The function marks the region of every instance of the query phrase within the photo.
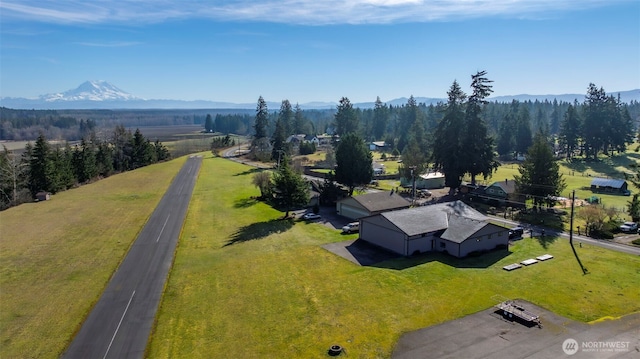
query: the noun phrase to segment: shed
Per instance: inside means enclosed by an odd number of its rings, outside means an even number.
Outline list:
[[[41,191],[36,194],[36,200],[39,201],[45,201],[50,200],[50,198],[51,192]]]
[[[410,202],[396,193],[392,191],[390,192],[382,192],[368,193],[357,196],[345,198],[336,202],[336,210],[338,214],[351,219],[358,219],[364,217],[373,215],[384,212],[407,208],[410,206]]]
[[[407,256],[417,253],[436,251],[445,252],[457,257],[464,257],[473,252],[487,251],[501,246],[508,247],[508,228],[503,227],[489,222],[486,216],[460,201],[443,203],[382,213],[360,219],[360,239],[399,254]]]
[[[599,193],[607,193],[616,194],[629,195],[628,185],[626,181],[621,179],[612,179],[598,178],[594,178],[591,183],[590,187],[592,192]]]

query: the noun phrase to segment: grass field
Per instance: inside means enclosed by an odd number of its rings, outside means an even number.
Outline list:
[[[0,358],[58,358],[102,292],[107,282],[183,163],[182,158],[118,175],[75,189],[56,194],[48,202],[25,204],[0,212]]]
[[[493,295],[525,299],[572,319],[588,322],[607,316],[615,317],[640,310],[640,258],[586,245],[577,249],[590,274],[583,275],[566,241],[559,239],[540,242],[534,238],[517,242],[508,255],[498,252],[475,258],[459,260],[443,255],[426,255],[415,258],[393,260],[370,267],[360,267],[322,249],[322,244],[346,239],[338,232],[322,225],[278,220],[282,213],[250,198],[260,193],[250,184],[254,169],[222,159],[206,158],[203,164],[174,264],[147,355],[153,358],[208,358],[212,356],[224,358],[257,358],[274,357],[323,358],[331,344],[341,344],[352,358],[388,358],[395,343],[402,333],[464,316],[494,305]],[[551,253],[555,259],[511,272],[502,271],[501,266],[544,254]]]

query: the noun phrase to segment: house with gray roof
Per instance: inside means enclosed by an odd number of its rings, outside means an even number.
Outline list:
[[[368,193],[342,199],[336,202],[336,210],[338,214],[351,219],[357,219],[381,213],[400,209],[409,208],[411,204],[408,200],[397,194],[392,191],[390,192],[382,192]]]
[[[464,257],[473,252],[482,252],[508,245],[508,228],[490,223],[487,217],[461,201],[450,202],[381,213],[360,219],[360,239],[404,256],[433,251],[445,252],[456,257]]]

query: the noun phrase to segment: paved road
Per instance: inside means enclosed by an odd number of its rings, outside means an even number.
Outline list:
[[[109,283],[106,289],[62,358],[142,358],[147,344],[166,279],[172,263],[175,250],[201,163],[201,157],[190,157],[175,178]]]
[[[612,241],[595,239],[590,237],[575,234],[574,232],[573,237],[575,247],[580,242],[587,243],[593,245],[620,252],[636,255],[640,255],[640,247],[618,243]],[[493,216],[494,217],[490,217],[496,221],[501,222],[507,227],[522,226],[526,228],[530,228],[533,232],[533,236],[540,236],[543,227],[545,231],[545,235],[562,237],[568,240],[570,236],[568,232],[562,232],[552,229],[539,226],[535,226]],[[530,232],[526,231],[524,236],[529,236]]]

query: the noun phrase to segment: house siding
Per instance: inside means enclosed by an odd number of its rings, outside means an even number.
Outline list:
[[[406,236],[387,220],[381,216],[373,216],[361,219],[360,234],[360,239],[402,255],[407,255],[405,246]]]
[[[506,246],[508,245],[508,230],[502,227],[491,224],[490,223],[472,236],[461,243],[459,249],[459,257],[464,257],[475,251],[489,251],[495,249],[497,246],[502,244]]]

